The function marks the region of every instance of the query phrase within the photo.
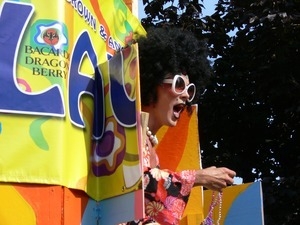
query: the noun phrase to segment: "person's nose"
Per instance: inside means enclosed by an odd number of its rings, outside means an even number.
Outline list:
[[[181,98],[184,98],[185,100],[189,99],[190,96],[189,96],[187,88],[185,88],[185,89],[181,95]]]

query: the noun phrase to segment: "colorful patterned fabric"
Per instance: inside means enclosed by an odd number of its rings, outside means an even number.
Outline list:
[[[156,157],[157,166],[153,168],[150,167],[151,157],[150,152],[154,150],[149,139],[147,139],[143,157],[144,157],[144,177],[143,188],[145,192],[145,212],[147,217],[141,220],[128,222],[127,225],[134,225],[149,224],[157,222],[160,224],[173,225],[178,225],[182,216],[195,180],[195,170],[186,170],[178,172],[173,172],[169,170],[164,170],[159,168],[159,164],[158,157]]]

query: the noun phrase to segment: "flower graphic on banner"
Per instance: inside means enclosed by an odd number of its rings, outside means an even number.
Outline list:
[[[44,44],[52,46],[55,49],[60,49],[62,45],[66,45],[67,43],[67,39],[63,31],[63,26],[59,23],[56,22],[48,25],[42,24],[37,26],[38,34],[37,32],[36,38],[36,42],[40,44]]]

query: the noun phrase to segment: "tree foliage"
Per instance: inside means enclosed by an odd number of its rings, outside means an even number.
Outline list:
[[[199,114],[201,146],[204,165],[226,166],[235,169],[244,182],[262,181],[263,186],[265,223],[269,225],[289,225],[300,224],[300,156],[299,152],[300,108],[300,0],[219,0],[212,15],[201,17],[203,1],[193,0],[179,0],[179,5],[174,5],[173,1],[154,0],[150,1],[144,0],[146,18],[142,19],[142,23],[146,28],[150,26],[178,26],[193,31],[199,38],[207,40],[210,56],[214,61],[213,68],[214,74],[199,101]]]
[[[179,1],[169,0],[143,0],[145,15],[146,13],[146,18],[142,18],[141,22],[146,29],[149,27],[154,26],[158,27],[173,26],[179,27],[183,29],[193,31],[201,39],[203,30],[204,23],[200,16],[202,12],[203,5],[197,0],[177,0]],[[176,1],[178,4],[175,4]]]
[[[299,223],[300,203],[300,172],[299,140],[300,124],[300,88],[299,84],[300,76],[300,2],[294,1],[282,1],[267,0],[263,1],[219,1],[214,14],[206,18],[209,35],[209,45],[214,46],[211,50],[211,57],[219,57],[214,63],[215,75],[203,101],[201,118],[204,128],[203,134],[206,140],[203,144],[204,155],[209,163],[213,163],[219,157],[222,161],[235,169],[245,182],[261,180],[263,185],[266,224],[295,224]],[[214,149],[210,144],[218,142],[218,149]],[[233,30],[235,35],[229,35]]]

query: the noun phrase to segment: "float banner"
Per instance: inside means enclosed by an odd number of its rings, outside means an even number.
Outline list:
[[[121,51],[123,47],[131,43],[134,35],[145,35],[145,31],[124,3],[119,0],[58,0],[36,0],[4,1],[0,0],[0,26],[2,31],[0,37],[0,182],[9,182],[53,184],[86,191],[96,201],[132,192],[137,189],[141,174],[138,164],[138,153],[140,146],[139,116],[140,112],[137,56],[136,45]]]
[[[204,209],[205,215],[211,215],[212,220],[210,224],[221,224],[225,225],[242,224],[264,225],[263,200],[262,189],[261,182],[252,182],[254,183],[249,183],[231,186],[223,189],[222,198],[218,201],[218,193],[210,190],[204,190]]]
[[[174,171],[178,171],[190,169],[201,169],[201,163],[200,146],[198,128],[198,120],[197,116],[198,106],[193,104],[191,114],[186,110],[180,115],[180,119],[175,127],[164,127],[160,129],[157,135],[159,139],[159,143],[157,147],[157,154],[159,155],[160,165],[162,169],[166,168]],[[191,192],[182,220],[180,221],[180,225],[192,225],[199,224],[204,220],[203,211],[203,206],[202,202],[203,190],[201,187],[194,187]]]
[[[100,201],[96,201],[87,196],[85,192],[60,186],[39,184],[11,183],[0,183],[0,200],[1,204],[0,211],[1,225],[100,225],[114,225],[119,224],[124,221],[131,221],[143,217],[143,207],[134,203],[133,198],[138,192],[134,192]],[[143,202],[139,198],[139,202]],[[16,217],[16,211],[18,215]]]

